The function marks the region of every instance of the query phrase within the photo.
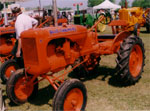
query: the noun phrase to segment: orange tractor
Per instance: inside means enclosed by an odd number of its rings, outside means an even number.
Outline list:
[[[11,54],[11,52],[15,44],[16,40],[15,30],[14,26],[14,22],[11,22],[11,25],[4,27],[0,27],[0,62],[3,63],[0,68],[0,77],[3,82],[3,83],[7,83],[6,82],[10,76],[12,72],[16,71],[16,69],[19,69],[21,67],[18,62],[17,59],[15,59],[14,55]],[[36,28],[47,27],[45,26],[49,27],[47,26],[55,24],[53,22],[53,17],[51,16],[44,16],[43,14],[43,17],[36,17],[36,18],[39,22],[39,26]],[[61,18],[63,19],[58,19],[57,23],[59,24],[66,23],[67,23],[67,19],[65,19]]]
[[[15,60],[14,59],[13,60],[14,56],[12,56],[11,52],[14,46],[16,41],[15,28],[13,26],[9,26],[7,27],[0,27],[0,62],[3,63],[0,69],[0,76],[2,80],[2,81],[6,81],[10,74],[9,74],[13,69],[14,71],[14,64],[17,64]],[[7,69],[8,68],[7,72],[5,69]],[[8,65],[9,67],[6,66]],[[6,75],[3,74],[5,73]]]
[[[12,74],[7,82],[6,90],[7,94],[11,101],[17,104],[23,104],[29,99],[36,95],[38,91],[38,83],[43,80],[47,79],[52,87],[56,90],[53,100],[53,111],[58,111],[62,110],[66,111],[79,110],[77,111],[85,110],[87,99],[87,94],[86,89],[82,82],[76,79],[65,80],[66,75],[75,69],[78,74],[82,75],[81,70],[85,70],[87,73],[95,69],[99,64],[101,55],[117,54],[118,56],[116,60],[117,64],[118,72],[121,81],[128,84],[135,84],[141,77],[141,76],[145,62],[145,54],[144,45],[141,39],[135,36],[131,36],[132,33],[129,31],[123,31],[117,34],[107,35],[98,35],[97,30],[97,26],[104,18],[104,16],[100,16],[102,17],[89,29],[83,26],[79,25],[68,25],[64,24],[60,26],[50,27],[33,29],[25,31],[21,34],[22,46],[23,55],[24,61],[24,69],[19,69]],[[72,68],[68,67],[72,65]]]
[[[10,26],[6,27],[0,27],[0,62],[2,62],[2,63],[6,60],[11,56],[10,53],[13,48],[13,47],[15,43],[15,31],[14,27]]]
[[[111,26],[112,26],[113,31],[114,35],[115,33],[119,33],[120,31],[127,30],[133,32],[135,36],[139,35],[140,31],[140,27],[141,27],[145,26],[147,30],[147,32],[150,32],[150,8],[148,8],[148,9],[144,11],[142,8],[138,7],[135,7],[131,8],[124,8],[119,10],[119,20],[114,20],[108,25]]]

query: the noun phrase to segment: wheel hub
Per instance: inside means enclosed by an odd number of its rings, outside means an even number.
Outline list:
[[[8,79],[12,73],[13,72],[15,72],[16,71],[15,66],[9,66],[6,70],[5,74]]]
[[[139,74],[141,70],[143,61],[143,56],[141,48],[139,45],[135,45],[132,50],[130,55],[129,62],[129,69],[131,73],[131,74],[133,77],[137,77]]]
[[[15,86],[14,90],[15,89],[14,91],[17,98],[21,100],[26,100],[32,93],[34,86],[33,88],[33,84],[28,84],[28,83],[31,79],[30,77],[28,81],[26,78],[27,77],[23,77],[21,78],[16,82]]]
[[[76,88],[75,88],[71,90],[67,95],[64,101],[64,111],[69,111],[67,110],[74,111],[80,111],[82,107],[83,101],[83,95],[80,89]]]

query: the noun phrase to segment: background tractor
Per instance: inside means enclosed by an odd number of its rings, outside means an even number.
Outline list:
[[[9,26],[7,27],[0,27],[0,62],[2,62],[3,64],[3,62],[11,57],[11,50],[12,50],[16,40],[15,37],[15,30],[13,26]]]
[[[75,15],[74,18],[74,24],[82,25],[88,27],[88,28],[92,27],[95,23],[100,17],[100,16],[104,15],[106,17],[103,19],[104,20],[100,22],[97,27],[98,31],[102,32],[105,31],[106,27],[106,25],[110,23],[112,19],[111,15],[108,10],[101,10],[103,11],[97,10],[96,14],[94,14],[94,12],[93,8],[89,8],[86,10],[77,10]]]
[[[87,73],[95,69],[99,64],[101,55],[117,54],[117,60],[116,58],[117,66],[117,70],[120,81],[126,84],[131,85],[135,84],[141,77],[145,63],[145,54],[144,45],[142,41],[139,37],[135,36],[130,36],[133,34],[129,31],[123,31],[117,34],[107,35],[98,35],[97,30],[97,25],[106,17],[101,16],[97,22],[89,29],[83,26],[79,25],[68,25],[64,24],[61,26],[57,26],[57,17],[55,14],[54,17],[55,27],[50,27],[33,29],[25,31],[21,34],[22,46],[23,55],[25,68],[16,70],[10,77],[7,82],[6,89],[7,94],[10,100],[16,104],[23,104],[37,94],[38,90],[38,83],[43,80],[47,79],[52,87],[56,90],[53,100],[53,111],[64,110],[85,110],[87,99],[87,94],[86,89],[82,82],[76,79],[65,80],[65,76],[74,70],[79,70],[74,73],[78,73],[78,75],[82,75],[81,70],[85,70]],[[56,15],[57,9],[55,5],[54,10]],[[55,0],[53,0],[53,4],[57,4]]]
[[[119,20],[114,20],[108,25],[112,26],[113,30],[113,32],[114,34],[119,32],[123,30],[127,30],[132,32],[136,35],[138,35],[140,32],[140,27],[141,27],[145,26],[147,30],[147,32],[150,32],[150,9],[146,9],[145,12],[142,8],[138,7],[135,7],[131,8],[124,8],[119,10]]]

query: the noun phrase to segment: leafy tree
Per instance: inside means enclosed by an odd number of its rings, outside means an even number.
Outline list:
[[[125,7],[125,0],[121,0],[119,3],[119,5],[122,5],[120,6]],[[127,0],[127,7],[129,7],[129,1]]]
[[[98,5],[104,1],[106,0],[88,0],[88,7],[92,7]],[[110,1],[115,3],[115,0],[110,0]]]
[[[66,7],[62,8],[57,8],[61,11],[69,10],[73,9],[69,7]]]
[[[150,8],[150,1],[148,0],[144,0],[141,5],[143,8]]]
[[[3,8],[3,5],[0,1],[0,12]]]
[[[109,0],[114,3],[115,3],[115,0]]]
[[[134,2],[132,4],[133,7],[137,7],[150,8],[150,4],[149,0],[134,0]]]
[[[137,7],[141,6],[141,2],[142,4],[143,0],[134,0],[132,4],[132,7]]]
[[[0,9],[1,11],[4,7],[4,6],[2,2],[0,2]],[[6,7],[11,4],[16,2],[6,2]]]

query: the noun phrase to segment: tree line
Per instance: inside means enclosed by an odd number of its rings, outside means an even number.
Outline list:
[[[139,7],[146,8],[150,8],[150,0],[134,0],[132,4],[132,7]],[[103,2],[104,1],[106,0],[88,0],[88,6],[91,7],[95,6]],[[123,6],[124,8],[125,4],[125,0],[121,0],[119,3],[119,5]],[[115,0],[109,0],[114,3],[115,3]],[[128,6],[129,8],[129,0],[127,0]]]
[[[132,4],[132,7],[139,7],[146,8],[150,8],[150,0],[134,0]],[[104,1],[106,0],[88,0],[88,7],[92,7],[97,5],[103,2]],[[124,8],[125,4],[125,0],[121,0],[119,3],[119,5],[123,6]],[[3,8],[3,5],[0,1],[0,10],[4,9]],[[114,3],[115,3],[115,0],[109,0]],[[6,5],[8,5],[12,3],[11,1],[11,3],[7,2]],[[129,7],[129,0],[127,0],[128,4]]]

